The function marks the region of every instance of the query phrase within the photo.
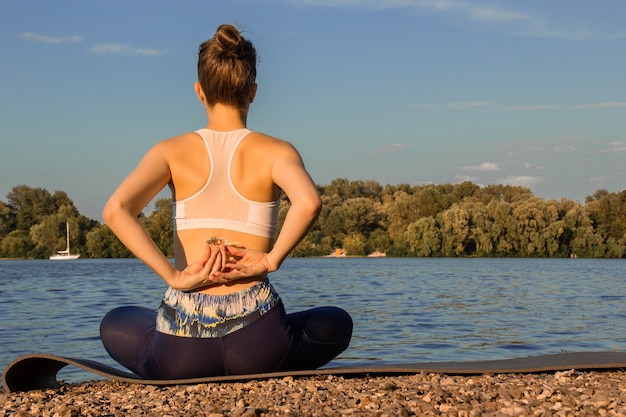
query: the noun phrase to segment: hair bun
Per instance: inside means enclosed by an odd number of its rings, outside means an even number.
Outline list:
[[[233,58],[242,58],[245,54],[246,40],[234,26],[226,24],[222,24],[217,30],[214,37],[217,46],[221,48],[223,54]]]
[[[228,24],[222,24],[216,31],[213,37],[200,45],[198,52],[198,80],[205,95],[206,105],[213,105],[218,103],[235,106],[246,111],[254,94],[256,74],[257,55],[253,44],[241,34],[237,28]]]

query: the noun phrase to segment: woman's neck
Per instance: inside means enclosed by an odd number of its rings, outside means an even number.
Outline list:
[[[222,131],[229,131],[244,128],[246,128],[247,110],[244,112],[239,109],[232,106],[224,105],[219,103],[212,106],[206,106],[206,110],[208,121],[207,129]]]

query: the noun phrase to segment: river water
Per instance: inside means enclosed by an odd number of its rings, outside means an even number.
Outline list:
[[[626,348],[626,260],[566,259],[507,259],[289,258],[270,279],[281,295],[289,312],[321,305],[335,305],[346,309],[353,317],[355,328],[350,348],[328,366],[459,360],[499,359],[561,352],[622,350]],[[0,261],[0,369],[22,354],[38,352],[93,359],[118,367],[108,356],[99,339],[99,321],[109,309],[122,305],[140,305],[157,308],[166,285],[145,266],[135,259],[80,259],[75,261]],[[59,374],[68,381],[90,379],[94,377],[69,366]]]

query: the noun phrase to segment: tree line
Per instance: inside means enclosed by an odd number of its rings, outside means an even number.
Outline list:
[[[327,185],[318,186],[323,203],[322,213],[311,231],[293,252],[293,256],[325,256],[340,248],[346,255],[363,256],[376,252],[396,257],[568,257],[626,258],[626,190],[616,193],[600,189],[580,203],[569,199],[547,200],[534,196],[528,188],[508,185],[492,185],[481,187],[471,182],[453,184],[413,186],[406,184],[383,186],[375,181],[336,179]],[[51,193],[44,189],[21,185],[13,188],[7,196],[7,202],[0,201],[0,258],[46,258],[57,250],[65,249],[65,224],[69,223],[72,251],[89,258],[123,258],[132,256],[106,225],[80,214],[71,199],[62,190]],[[138,216],[165,256],[173,256],[171,210],[170,199],[157,199],[153,212]],[[279,229],[289,207],[289,200],[283,195],[279,216]]]

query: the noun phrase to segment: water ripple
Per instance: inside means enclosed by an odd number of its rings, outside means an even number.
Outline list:
[[[290,311],[325,305],[337,305],[351,312],[355,325],[351,347],[330,365],[337,366],[356,364],[495,359],[570,351],[623,349],[626,345],[626,284],[624,280],[626,260],[453,259],[390,259],[352,258],[290,259],[271,278]],[[0,261],[0,312],[3,322],[0,332],[0,368],[22,353],[39,352],[92,358],[117,367],[104,351],[99,338],[99,322],[109,309],[122,305],[141,305],[157,308],[166,285],[138,260],[79,260],[71,262],[29,261]],[[68,380],[94,377],[69,368],[61,372]]]

